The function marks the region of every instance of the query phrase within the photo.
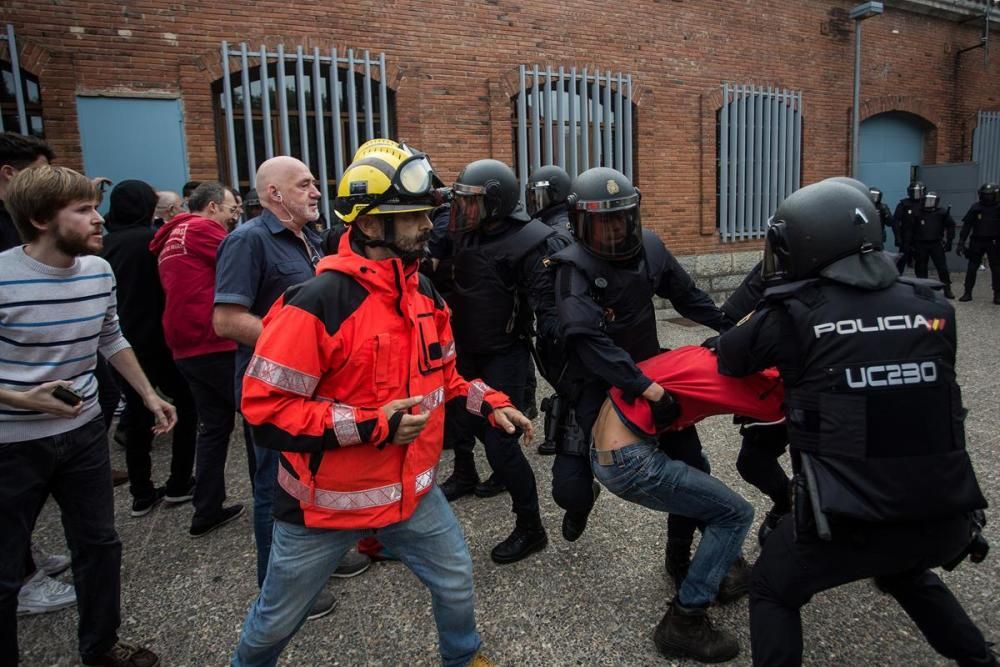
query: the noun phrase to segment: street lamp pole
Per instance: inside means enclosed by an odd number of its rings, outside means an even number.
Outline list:
[[[852,137],[851,160],[852,165],[851,176],[858,179],[859,171],[859,137],[860,115],[859,105],[860,95],[861,49],[862,27],[862,21],[868,18],[882,14],[884,10],[882,2],[871,1],[858,4],[850,11],[849,15],[855,22],[855,49],[852,114]]]

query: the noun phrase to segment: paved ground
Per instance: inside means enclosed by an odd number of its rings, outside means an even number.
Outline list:
[[[500,567],[489,561],[489,551],[512,527],[508,495],[486,500],[465,497],[455,504],[475,561],[478,620],[488,653],[501,665],[657,665],[669,663],[656,653],[650,636],[674,591],[662,572],[665,517],[603,493],[586,534],[576,543],[565,543],[559,534],[561,514],[549,496],[551,459],[539,457],[531,446],[527,451],[537,476],[550,545],[545,551],[517,564]],[[127,486],[115,490],[118,529],[124,544],[121,635],[156,650],[168,666],[226,665],[247,608],[256,595],[254,546],[249,514],[204,540],[187,537],[191,506],[158,509],[144,518],[130,518]],[[307,624],[287,649],[282,665],[438,665],[435,634],[427,593],[401,564],[382,562],[362,576],[335,584],[341,602],[334,614]],[[807,665],[944,665],[891,599],[877,593],[867,581],[817,596],[803,613]],[[986,495],[995,507],[1000,501],[1000,400],[1000,307],[989,303],[988,273],[981,273],[974,303],[959,304],[959,370],[968,414],[968,445]],[[19,630],[25,665],[76,665],[75,609],[20,619]],[[957,571],[942,575],[989,638],[1000,639],[1000,556],[978,565],[963,564]],[[717,475],[753,502],[760,517],[768,506],[761,495],[738,479],[734,466],[739,437],[728,418],[704,421],[699,430]],[[744,652],[732,664],[749,665],[748,605],[742,601],[711,612],[717,623],[738,633]],[[251,504],[242,441],[232,443],[227,479],[231,500]],[[56,506],[51,502],[42,513],[35,538],[48,551],[66,552]],[[663,321],[661,341],[667,345],[697,344],[708,330]],[[165,478],[169,448],[160,442],[155,453],[154,472]],[[111,445],[116,467],[125,467],[122,449]],[[987,534],[1000,551],[1000,533],[992,523]],[[752,561],[757,555],[756,541],[747,541],[746,554]],[[450,473],[450,453],[445,453],[440,478]],[[489,470],[480,449],[479,471]]]

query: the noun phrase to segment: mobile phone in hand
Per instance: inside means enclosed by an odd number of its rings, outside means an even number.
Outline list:
[[[83,398],[79,393],[70,388],[60,385],[55,388],[52,393],[55,398],[68,405],[75,406],[82,402]]]

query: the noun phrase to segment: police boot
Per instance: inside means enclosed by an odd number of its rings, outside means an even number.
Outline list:
[[[943,292],[944,296],[948,299],[954,299],[955,296],[951,288],[951,284],[944,284]]]
[[[452,501],[474,492],[480,480],[475,467],[474,459],[467,462],[463,459],[456,458],[454,470],[451,476],[439,485],[448,501]]]
[[[488,478],[475,486],[474,491],[475,496],[481,498],[486,498],[493,497],[507,491],[507,488],[503,482],[499,480],[494,471]]]
[[[993,303],[996,305],[1000,305],[1000,291],[996,291],[994,292]]]
[[[742,555],[734,562],[721,582],[716,598],[716,604],[726,604],[742,598],[749,592],[751,575],[751,567]]]
[[[763,547],[766,540],[776,527],[778,523],[785,513],[778,512],[773,506],[765,516],[759,528],[757,533],[759,545]]]
[[[540,514],[529,515],[518,515],[513,532],[491,551],[491,559],[498,564],[506,564],[515,562],[545,548],[548,542],[547,535],[541,522]]]
[[[963,294],[958,300],[961,302],[969,302],[973,300],[972,293],[971,289],[966,289]]]
[[[726,632],[714,629],[705,608],[684,607],[675,598],[654,631],[654,643],[661,654],[669,658],[689,658],[706,663],[717,663],[731,660],[738,656],[740,651],[739,644],[735,637]]]
[[[563,518],[562,525],[562,534],[565,540],[572,542],[576,541],[582,535],[586,528],[590,513],[593,508],[593,504],[592,507],[584,512],[578,511],[566,511]],[[595,504],[602,488],[596,481],[592,483],[593,497]]]

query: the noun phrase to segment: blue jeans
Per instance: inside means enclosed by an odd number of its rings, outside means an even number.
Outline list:
[[[624,499],[658,511],[676,513],[704,523],[703,534],[689,570],[678,593],[678,600],[683,606],[705,607],[715,599],[720,584],[733,562],[739,557],[744,539],[753,520],[753,508],[748,502],[717,479],[682,462],[673,460],[658,448],[654,441],[642,441],[609,452],[612,462],[607,465],[599,463],[596,449],[591,451],[591,464],[596,478],[614,494]]]
[[[279,451],[254,446],[256,468],[253,480],[253,519],[257,558],[257,572],[258,586],[262,588],[267,572],[271,547],[274,521],[272,513],[273,503],[277,485],[277,477],[280,455]],[[252,429],[246,425],[243,434],[252,441]]]
[[[421,580],[431,593],[433,612],[438,631],[440,653],[445,667],[466,665],[476,654],[481,644],[475,621],[471,558],[460,526],[442,492],[435,486],[423,497],[411,519],[376,530],[333,530],[310,528],[278,520],[274,522],[274,530],[266,578],[260,594],[248,613],[231,665],[235,667],[273,666],[287,644],[303,622],[315,599],[345,553],[361,538],[373,534]]]

